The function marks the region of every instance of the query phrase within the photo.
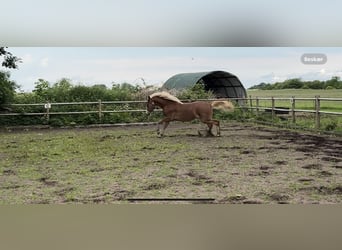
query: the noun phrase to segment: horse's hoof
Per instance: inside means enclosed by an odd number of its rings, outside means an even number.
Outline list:
[[[208,131],[206,135],[208,137],[214,137],[214,134],[213,133]]]

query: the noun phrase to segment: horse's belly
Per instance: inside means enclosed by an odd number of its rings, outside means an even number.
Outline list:
[[[202,119],[207,120],[207,119],[211,119],[211,108],[210,104],[203,102],[196,102],[192,103],[179,105],[176,109],[172,110],[169,110],[169,114],[172,119],[172,120],[185,121],[191,121],[198,118],[202,120]],[[165,115],[167,116],[166,112]]]
[[[183,112],[182,114],[178,114],[175,116],[175,120],[182,121],[191,121],[197,118],[195,117],[194,113],[189,111],[190,112]]]

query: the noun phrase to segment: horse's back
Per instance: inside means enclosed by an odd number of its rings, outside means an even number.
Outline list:
[[[210,104],[210,103],[202,101],[198,101],[194,102],[185,104],[182,104],[187,106],[186,110],[187,109],[189,109],[193,115],[197,118],[211,119],[212,115],[212,108]]]

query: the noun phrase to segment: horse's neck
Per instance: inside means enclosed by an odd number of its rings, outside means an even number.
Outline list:
[[[161,98],[157,98],[153,101],[157,104],[156,105],[163,109],[166,106],[170,105],[174,104],[172,105],[178,104],[172,101]]]

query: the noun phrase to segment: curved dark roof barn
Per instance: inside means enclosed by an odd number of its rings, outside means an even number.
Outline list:
[[[166,81],[162,87],[164,89],[182,89],[191,87],[198,83],[203,83],[206,90],[211,90],[217,98],[246,98],[247,96],[246,90],[238,78],[238,77],[228,72],[222,71],[212,71],[210,72],[184,73],[175,75],[170,78]]]

